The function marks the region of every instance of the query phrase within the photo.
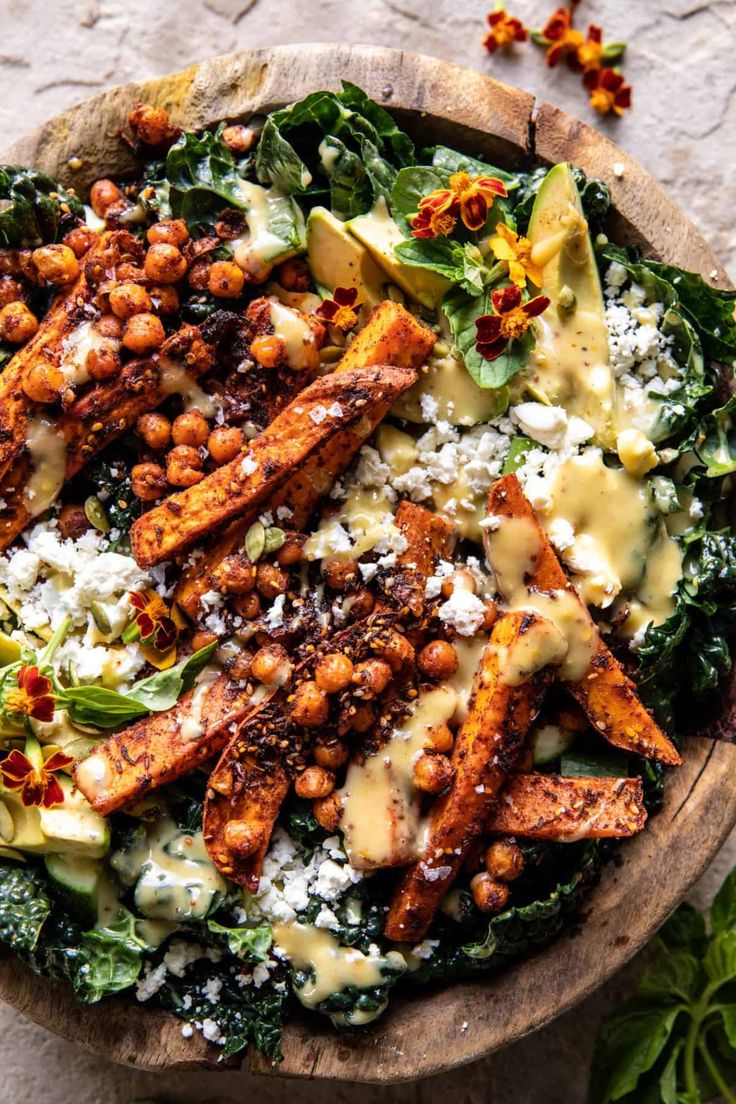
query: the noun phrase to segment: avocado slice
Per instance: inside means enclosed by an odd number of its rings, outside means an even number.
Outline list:
[[[401,230],[389,213],[385,200],[381,196],[370,212],[350,220],[346,225],[349,231],[366,246],[392,283],[396,284],[408,295],[429,309],[436,309],[451,286],[448,280],[431,271],[402,263],[395,255],[395,246],[406,240]]]
[[[56,775],[64,791],[64,803],[48,809],[38,806],[25,807],[19,795],[12,792],[2,792],[0,803],[4,810],[0,816],[0,842],[20,851],[43,855],[55,852],[98,858],[108,852],[110,841],[110,829],[105,819],[96,814],[82,794],[74,789],[71,779],[65,776]]]
[[[357,287],[359,300],[369,312],[386,297],[384,290],[386,279],[384,272],[380,269],[365,246],[347,231],[346,226],[325,207],[314,207],[310,213],[307,222],[307,259],[315,282],[331,294],[336,287]]]
[[[535,321],[536,343],[529,360],[528,391],[541,401],[564,406],[568,413],[581,417],[594,428],[597,443],[609,449],[614,445],[612,426],[614,386],[609,362],[608,329],[605,321],[603,295],[588,227],[570,165],[562,162],[550,170],[541,185],[533,207],[528,233],[532,246],[532,258],[542,269],[543,279],[541,292],[550,298],[550,307]]]

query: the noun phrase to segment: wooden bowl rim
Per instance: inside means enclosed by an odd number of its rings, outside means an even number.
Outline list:
[[[70,108],[12,145],[2,160],[35,166],[81,186],[100,175],[123,172],[134,164],[114,134],[133,102],[142,100],[169,108],[175,121],[194,128],[262,113],[322,87],[338,87],[342,77],[358,84],[383,105],[447,135],[454,131],[459,148],[471,141],[506,163],[551,163],[567,159],[607,182],[614,196],[616,237],[639,244],[649,253],[702,273],[718,286],[731,287],[724,270],[698,231],[648,172],[611,140],[552,105],[473,70],[435,58],[382,47],[306,44],[251,50],[215,57],[165,77],[110,89]],[[284,1030],[284,1063],[276,1067],[252,1050],[243,1064],[253,1073],[370,1082],[395,1082],[427,1076],[470,1062],[532,1032],[582,1000],[631,958],[657,929],[709,863],[736,822],[736,792],[729,784],[736,761],[732,744],[695,735],[685,741],[685,763],[668,781],[664,807],[641,836],[627,843],[621,868],[610,864],[588,902],[589,915],[579,934],[560,936],[546,947],[487,978],[399,997],[373,1029],[353,1037],[335,1034],[319,1016],[299,1017]],[[127,999],[110,999],[98,1006],[78,1005],[67,987],[35,976],[21,962],[7,955],[0,960],[0,998],[54,1033],[120,1063],[157,1071],[227,1068],[218,1061],[219,1051],[198,1035],[183,1039],[180,1020],[160,1010],[140,1009]],[[725,706],[710,734],[730,738],[734,730],[732,710]],[[81,154],[84,166],[74,173],[68,162]]]

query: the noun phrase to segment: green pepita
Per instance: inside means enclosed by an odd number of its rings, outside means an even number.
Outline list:
[[[245,551],[249,559],[252,563],[256,563],[264,553],[266,542],[266,528],[259,522],[255,522],[249,528],[245,538]]]
[[[101,532],[106,533],[110,530],[110,522],[106,512],[101,502],[96,496],[92,495],[85,500],[84,508],[87,519],[94,528]]]
[[[264,550],[266,554],[276,551],[284,545],[286,538],[286,534],[281,528],[275,527],[269,527],[265,529]]]
[[[90,612],[96,627],[102,633],[106,635],[112,633],[112,626],[104,606],[99,602],[95,600],[90,603]]]

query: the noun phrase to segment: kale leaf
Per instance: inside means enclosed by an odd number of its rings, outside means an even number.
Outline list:
[[[154,949],[138,934],[136,919],[128,910],[121,907],[118,920],[83,933],[80,945],[78,966],[71,979],[77,997],[85,1003],[96,1002],[106,995],[119,992],[133,985],[142,971],[144,954]]]
[[[64,189],[50,177],[38,170],[8,165],[0,165],[0,246],[38,246],[45,242],[56,242],[84,216],[84,207],[74,193]]]
[[[46,879],[36,868],[7,861],[0,861],[0,939],[13,949],[28,956],[35,951],[44,925],[51,912],[52,903],[45,886]]]
[[[706,282],[700,275],[686,271],[676,266],[648,260],[647,265],[655,274],[669,282],[675,289],[683,309],[700,334],[706,355],[713,360],[733,361],[736,356],[736,291],[716,288]]]
[[[97,459],[87,469],[87,482],[102,503],[110,523],[111,529],[108,537],[110,551],[127,550],[129,529],[140,514],[140,501],[133,492],[129,466],[121,457]]]
[[[264,962],[269,957],[268,953],[272,944],[272,932],[270,926],[266,925],[255,927],[230,927],[222,925],[213,920],[207,920],[207,926],[209,933],[223,940],[232,955],[249,962]]]

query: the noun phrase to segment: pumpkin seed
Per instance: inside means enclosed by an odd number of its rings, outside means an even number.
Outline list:
[[[110,530],[110,522],[106,512],[99,499],[94,495],[87,498],[84,505],[85,514],[87,519],[94,528],[101,532],[106,533]]]
[[[106,635],[112,633],[112,626],[104,606],[100,602],[93,600],[90,604],[90,612],[97,629],[102,633]]]
[[[260,558],[264,552],[266,541],[266,530],[260,522],[256,522],[250,526],[245,538],[245,551],[249,559],[252,563],[256,563]]]
[[[266,554],[276,551],[284,545],[286,538],[286,534],[281,528],[275,527],[270,527],[265,530],[265,535],[264,550]]]
[[[15,827],[13,818],[5,802],[0,802],[0,839],[5,843],[11,842],[15,834]]]

